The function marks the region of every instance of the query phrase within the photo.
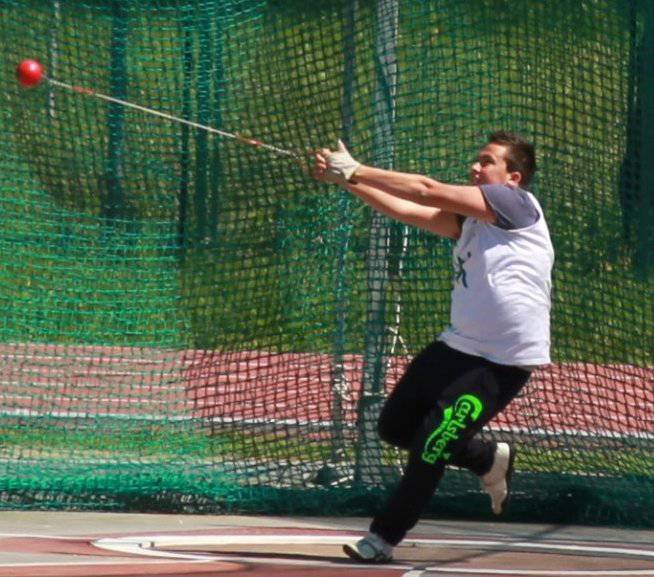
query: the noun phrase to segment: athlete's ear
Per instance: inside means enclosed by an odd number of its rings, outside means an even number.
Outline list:
[[[508,178],[508,184],[511,184],[515,186],[519,186],[522,181],[522,174],[518,171],[513,171],[509,173]]]

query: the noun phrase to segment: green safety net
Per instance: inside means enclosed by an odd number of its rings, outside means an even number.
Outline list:
[[[300,153],[344,139],[359,160],[379,166],[426,174],[447,182],[466,182],[469,164],[490,130],[507,129],[522,133],[537,144],[539,171],[533,189],[546,211],[557,255],[553,296],[553,364],[536,371],[522,395],[482,433],[520,446],[509,520],[654,526],[653,246],[654,134],[654,2],[650,0],[339,0],[86,0],[1,0],[0,35],[3,39],[0,166],[0,507],[92,510],[372,514],[402,471],[404,455],[379,441],[374,424],[381,403],[412,356],[448,325],[452,242],[377,216],[339,187],[316,183],[295,159],[45,82],[29,90],[17,85],[14,68],[24,58],[38,58],[50,78]],[[427,513],[439,517],[490,519],[489,503],[471,472],[449,470]]]

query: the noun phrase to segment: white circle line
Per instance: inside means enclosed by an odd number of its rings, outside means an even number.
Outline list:
[[[155,549],[158,537],[152,536],[146,536],[144,537],[104,538],[91,542],[96,547],[114,552],[145,556],[201,562],[211,562],[217,559],[215,556],[210,554],[194,554],[178,552],[160,551]],[[204,542],[202,541],[196,541],[201,546]]]
[[[359,535],[347,535],[267,534],[232,534],[228,535],[162,535],[142,536],[100,540],[96,543],[140,543],[149,542],[158,547],[165,547],[205,545],[217,546],[226,545],[268,545],[293,543],[298,544],[340,544],[359,539]],[[577,544],[549,543],[543,543],[524,541],[469,539],[428,539],[408,538],[403,541],[403,545],[443,545],[463,547],[479,546],[488,547],[501,547],[511,549],[530,549],[554,551],[565,551],[621,555],[636,557],[654,558],[654,550]]]
[[[33,539],[56,540],[63,540],[78,541],[86,538],[82,536],[68,536],[46,535],[41,534],[21,533],[0,533],[0,539]]]
[[[68,567],[72,568],[92,566],[118,566],[125,565],[129,566],[138,565],[153,565],[168,564],[172,562],[162,559],[141,559],[137,560],[117,560],[95,561],[84,560],[74,561],[58,561],[50,562],[46,561],[38,562],[22,562],[0,563],[0,568],[44,567]]]
[[[279,534],[232,534],[228,535],[150,535],[100,539],[92,543],[97,547],[117,552],[206,562],[238,560],[260,563],[324,566],[334,566],[328,561],[304,560],[238,556],[205,553],[201,554],[157,550],[156,547],[194,546],[199,548],[203,546],[287,544],[339,544],[356,541],[361,536],[348,534],[334,535]],[[654,550],[618,547],[575,545],[556,543],[536,543],[524,541],[483,540],[467,539],[409,539],[402,541],[406,545],[442,545],[450,547],[495,547],[507,550],[538,550],[554,552],[558,551],[616,555],[641,558],[654,558]],[[464,575],[513,575],[543,577],[565,576],[570,577],[654,577],[654,569],[626,570],[571,570],[475,569],[432,566],[418,570],[414,569],[404,574],[404,577],[422,577],[428,572],[453,573]],[[406,568],[405,564],[379,565],[378,570]],[[339,564],[338,567],[369,567],[361,564],[347,565]]]
[[[287,559],[255,557],[244,555],[198,554],[156,550],[152,547],[195,544],[199,547],[209,544],[213,545],[228,544],[265,544],[271,542],[264,542],[260,539],[244,543],[238,540],[229,539],[230,543],[213,543],[209,542],[201,536],[191,537],[184,536],[184,543],[180,543],[179,540],[169,541],[163,536],[152,536],[117,538],[103,538],[92,543],[93,545],[106,550],[125,554],[154,556],[169,558],[176,558],[180,560],[210,563],[211,562],[245,562],[254,564],[308,566],[325,568],[335,566],[333,562],[310,559]],[[337,568],[348,569],[370,569],[370,566],[358,563],[339,563]],[[379,570],[398,569],[407,569],[407,564],[387,564],[379,566]],[[274,543],[289,543],[288,539]],[[344,538],[340,538],[337,543],[342,543]],[[311,543],[320,544],[315,539]],[[299,536],[293,535],[293,539]],[[224,536],[231,538],[235,536]]]

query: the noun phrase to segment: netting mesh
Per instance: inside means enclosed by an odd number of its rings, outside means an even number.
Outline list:
[[[240,132],[297,152],[345,139],[359,159],[376,165],[429,174],[443,181],[465,182],[470,161],[490,130],[503,128],[525,133],[537,146],[540,168],[533,190],[546,210],[557,254],[554,282],[553,365],[536,372],[526,391],[483,434],[521,443],[510,519],[654,525],[654,423],[652,274],[654,125],[654,3],[650,0],[539,1],[474,0],[280,1],[248,0],[92,1],[0,1],[0,35],[3,41],[0,160],[0,506],[143,510],[371,513],[400,473],[403,456],[378,442],[373,423],[381,402],[412,355],[433,339],[448,323],[451,242],[386,221],[334,187],[317,184],[288,159],[46,83],[30,91],[17,87],[13,69],[25,57],[39,58],[50,77],[231,132]],[[431,505],[434,514],[484,518],[489,507],[471,473],[451,470]]]

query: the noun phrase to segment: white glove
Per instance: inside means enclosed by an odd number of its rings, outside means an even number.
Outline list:
[[[337,151],[331,153],[326,159],[327,167],[324,173],[324,179],[330,182],[342,185],[350,181],[362,163],[355,161],[348,151],[343,142],[339,139]]]

